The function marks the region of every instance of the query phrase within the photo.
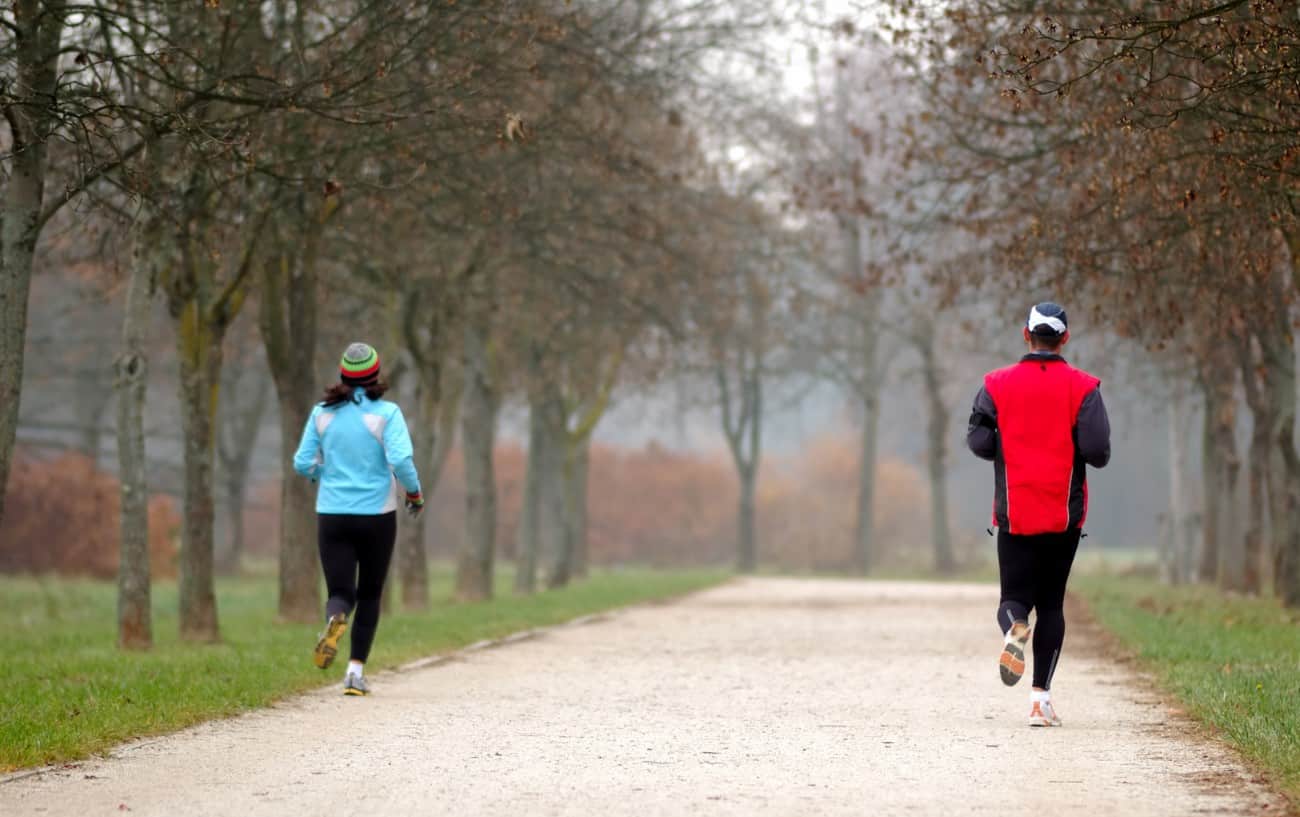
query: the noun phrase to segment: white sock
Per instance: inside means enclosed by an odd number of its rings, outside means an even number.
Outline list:
[[[1050,702],[1051,700],[1050,691],[1042,690],[1031,690],[1031,702]]]
[[[354,676],[359,678],[363,677],[363,663],[359,661],[353,660],[349,662],[346,674]]]

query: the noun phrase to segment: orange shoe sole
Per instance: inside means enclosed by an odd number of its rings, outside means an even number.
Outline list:
[[[316,666],[323,670],[331,666],[338,653],[338,644],[347,629],[347,621],[345,615],[337,614],[328,621],[326,632],[319,639],[314,650],[313,659]]]

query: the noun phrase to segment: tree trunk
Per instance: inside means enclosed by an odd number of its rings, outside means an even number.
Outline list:
[[[1242,554],[1241,589],[1258,595],[1262,588],[1265,549],[1268,541],[1268,482],[1275,424],[1268,394],[1270,376],[1256,364],[1252,337],[1247,335],[1238,342],[1242,379],[1248,407],[1252,416],[1252,431],[1249,445],[1247,515]]]
[[[546,442],[542,449],[544,456],[540,461],[540,493],[536,523],[538,530],[538,547],[546,563],[545,582],[549,590],[567,585],[572,575],[572,552],[566,516],[566,464],[568,444],[567,418],[562,398],[557,387],[549,383],[544,386],[541,407]]]
[[[236,575],[239,571],[244,550],[244,519],[248,485],[254,455],[257,449],[269,391],[260,377],[256,378],[250,387],[241,387],[247,382],[241,374],[229,377],[226,392],[231,403],[236,395],[247,401],[246,405],[231,408],[222,414],[222,427],[218,429],[217,447],[219,472],[224,489],[224,508],[228,531],[225,544],[216,553],[216,570],[219,575]]]
[[[1168,552],[1163,555],[1160,566],[1163,580],[1177,585],[1186,579],[1190,557],[1190,548],[1187,543],[1185,522],[1183,477],[1186,465],[1186,445],[1183,435],[1183,401],[1181,385],[1175,384],[1174,391],[1168,403],[1169,483],[1169,499],[1168,516],[1169,534],[1167,544]]]
[[[877,458],[879,400],[873,389],[873,394],[864,397],[859,461],[853,567],[858,575],[870,574],[874,559],[874,500]]]
[[[202,321],[198,304],[191,300],[178,317],[179,394],[184,451],[183,517],[180,562],[180,632],[183,640],[213,642],[219,639],[214,583],[213,544],[214,505],[213,498],[213,429],[217,395],[217,381],[222,353],[220,336]]]
[[[314,505],[315,486],[293,470],[293,457],[316,394],[314,370],[317,332],[317,273],[314,258],[305,258],[299,264],[288,251],[282,251],[266,261],[262,267],[259,324],[268,364],[276,389],[281,442],[278,596],[278,616],[283,621],[313,622],[322,616]]]
[[[401,527],[398,545],[398,570],[400,577],[402,607],[408,610],[425,610],[429,606],[428,561],[425,545],[426,528],[425,511],[416,519],[404,519]],[[422,377],[416,377],[415,408],[411,432],[414,451],[414,462],[422,481],[421,488],[428,501],[436,484],[432,473],[437,443],[435,431],[439,409],[437,391],[426,384]]]
[[[758,471],[761,460],[762,391],[761,354],[758,348],[742,350],[739,361],[737,386],[741,405],[733,411],[733,399],[724,368],[720,364],[716,373],[721,388],[723,429],[728,442],[739,483],[737,530],[737,570],[742,573],[751,573],[757,569],[758,555],[755,496]]]
[[[879,395],[883,374],[879,351],[880,341],[879,313],[881,300],[878,290],[873,289],[862,295],[856,328],[860,334],[861,354],[860,360],[861,368],[855,385],[862,402],[862,420],[853,555],[853,568],[858,575],[867,575],[872,568],[874,559],[874,501],[877,454]],[[857,216],[845,216],[840,225],[845,247],[844,273],[849,281],[858,281],[865,273],[862,228]],[[837,76],[837,94],[847,93],[841,79]],[[847,105],[847,96],[839,101]]]
[[[123,320],[122,350],[116,362],[117,422],[117,447],[121,496],[120,515],[120,556],[118,580],[118,645],[129,649],[147,649],[152,646],[151,581],[148,520],[148,489],[145,444],[144,411],[148,377],[147,338],[154,285],[152,231],[138,228],[132,250],[131,268]]]
[[[1297,412],[1297,355],[1289,309],[1277,309],[1273,318],[1274,334],[1264,350],[1267,366],[1273,378],[1275,415],[1274,479],[1270,482],[1275,497],[1272,503],[1274,588],[1285,605],[1293,608],[1300,607],[1300,456],[1296,451],[1295,432]],[[1275,285],[1283,291],[1295,291],[1300,275],[1300,232],[1286,235],[1291,255],[1291,281],[1279,280]],[[1289,298],[1277,298],[1274,303],[1289,304]]]
[[[531,400],[529,415],[529,437],[523,500],[517,543],[516,569],[514,587],[516,593],[527,594],[535,592],[539,546],[539,518],[542,494],[543,464],[547,456],[544,449],[548,442],[540,395]]]
[[[1198,569],[1198,580],[1208,583],[1216,583],[1225,588],[1241,588],[1242,541],[1238,535],[1236,507],[1240,461],[1236,445],[1236,368],[1231,358],[1231,351],[1221,344],[1217,344],[1205,362],[1200,379],[1205,401],[1203,445],[1204,534]]]
[[[923,364],[923,374],[929,407],[927,457],[931,491],[931,520],[934,569],[941,574],[951,573],[956,568],[952,549],[947,502],[947,433],[949,425],[949,412],[943,397],[941,376],[935,352],[933,335],[923,332],[918,338]]]
[[[1203,378],[1202,389],[1205,403],[1204,407],[1202,431],[1202,528],[1201,547],[1197,561],[1196,578],[1202,582],[1213,582],[1217,577],[1217,568],[1219,561],[1221,476],[1220,453],[1215,442],[1215,417],[1218,412],[1213,388],[1206,385]]]
[[[24,365],[25,339],[33,261],[41,231],[51,102],[56,92],[59,45],[64,18],[64,0],[18,0],[13,5],[14,76],[7,90],[22,96],[5,100],[2,110],[10,125],[9,163],[10,171],[4,187],[0,216],[0,522],[4,517],[5,494],[16,439]]]
[[[566,482],[567,490],[566,516],[569,535],[574,577],[585,578],[589,572],[588,511],[588,493],[590,466],[590,436],[573,443],[571,451]]]
[[[1300,607],[1300,456],[1296,451],[1295,432],[1297,409],[1297,356],[1289,311],[1279,308],[1270,325],[1273,329],[1263,346],[1265,369],[1269,375],[1269,402],[1272,408],[1274,428],[1274,479],[1270,481],[1274,496],[1272,507],[1274,586],[1278,595],[1287,607]],[[1292,245],[1293,265],[1300,268],[1296,253],[1300,247]],[[1277,298],[1276,303],[1286,303],[1286,298]]]
[[[746,574],[755,572],[757,565],[757,542],[755,521],[756,513],[755,501],[757,470],[755,464],[739,469],[740,489],[738,507],[738,528],[737,571]]]
[[[1218,585],[1224,589],[1243,590],[1244,558],[1244,541],[1239,527],[1238,496],[1241,461],[1237,448],[1236,436],[1237,400],[1235,392],[1235,368],[1225,361],[1220,370],[1223,374],[1215,381],[1219,394],[1216,400],[1218,408],[1214,431],[1214,442],[1220,453],[1218,458],[1223,471],[1220,496],[1216,497],[1221,504],[1219,515],[1221,527],[1218,542],[1218,564],[1215,573]]]
[[[466,537],[457,559],[456,594],[461,600],[478,600],[492,598],[496,527],[496,489],[493,462],[493,454],[499,401],[491,367],[489,346],[490,314],[485,305],[475,305],[466,323],[464,356],[465,374],[465,398],[462,421],[466,484]]]

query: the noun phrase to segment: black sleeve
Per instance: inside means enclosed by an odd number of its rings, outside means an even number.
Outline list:
[[[990,461],[996,460],[999,442],[997,424],[996,406],[985,388],[981,387],[975,398],[967,429],[967,443],[970,450],[979,458]]]
[[[1111,455],[1110,428],[1108,417],[1099,387],[1090,392],[1083,400],[1076,420],[1076,443],[1080,455],[1087,464],[1095,468],[1103,468],[1108,464]]]

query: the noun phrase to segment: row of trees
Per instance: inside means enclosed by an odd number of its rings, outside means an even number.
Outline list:
[[[617,383],[652,381],[680,347],[738,302],[734,275],[749,259],[712,244],[714,227],[739,223],[765,233],[762,213],[720,186],[682,103],[708,108],[708,56],[768,21],[763,4],[703,3],[679,7],[634,0],[401,4],[372,0],[314,0],[194,4],[26,0],[4,13],[0,58],[13,69],[0,92],[9,132],[4,158],[0,297],[0,485],[6,482],[17,428],[31,275],[42,265],[66,264],[94,241],[97,274],[121,280],[121,349],[116,362],[118,462],[122,488],[119,640],[130,647],[150,644],[145,408],[150,380],[150,317],[156,301],[165,304],[175,351],[183,449],[180,572],[182,637],[202,641],[220,638],[214,589],[214,461],[235,472],[259,425],[258,388],[241,388],[226,365],[227,337],[241,312],[253,308],[276,395],[282,450],[279,612],[288,620],[314,620],[320,613],[309,485],[291,474],[290,458],[326,361],[358,334],[385,351],[387,377],[404,399],[426,488],[432,492],[458,429],[467,477],[467,535],[457,563],[457,594],[469,600],[492,594],[496,537],[492,451],[499,413],[508,396],[526,400],[531,419],[519,590],[561,585],[585,570],[585,485],[588,443]],[[404,603],[420,607],[428,598],[423,531],[417,524],[403,531],[398,560]]]
[[[1289,605],[1300,604],[1300,461],[1295,442],[1297,383],[1293,327],[1300,272],[1300,229],[1295,200],[1296,157],[1300,155],[1300,78],[1295,57],[1300,28],[1293,4],[1263,0],[1051,4],[1050,8],[996,0],[959,0],[931,10],[894,2],[879,19],[898,47],[891,52],[920,105],[890,114],[890,127],[909,136],[893,177],[912,216],[890,221],[920,235],[935,225],[961,234],[972,252],[926,264],[928,284],[949,303],[976,289],[1067,294],[1091,319],[1151,350],[1171,428],[1171,545],[1163,566],[1169,579],[1211,581],[1231,590],[1278,593]],[[1202,449],[1201,546],[1192,554],[1181,468],[1191,448]],[[1198,393],[1203,410],[1199,446],[1188,445],[1190,401]],[[1237,451],[1237,430],[1242,407],[1252,421],[1247,452]],[[896,262],[917,261],[917,253],[901,247]]]

